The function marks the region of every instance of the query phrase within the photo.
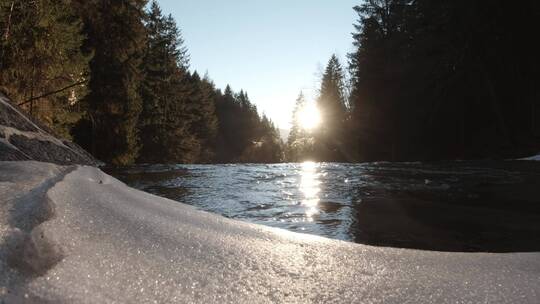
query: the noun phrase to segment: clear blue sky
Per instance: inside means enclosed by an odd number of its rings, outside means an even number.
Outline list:
[[[360,0],[192,0],[158,0],[163,12],[174,16],[182,32],[191,56],[191,68],[197,70],[202,75],[207,71],[218,87],[223,88],[229,83],[235,92],[243,89],[248,92],[252,102],[256,104],[260,112],[264,112],[281,128],[288,128],[292,111],[296,97],[301,90],[311,99],[316,96],[319,76],[331,55],[335,53],[342,59],[342,63],[346,65],[346,54],[352,50],[352,40],[351,33],[357,17],[352,7],[359,4]]]

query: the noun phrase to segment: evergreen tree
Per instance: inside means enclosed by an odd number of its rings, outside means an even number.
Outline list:
[[[259,128],[259,138],[248,145],[240,157],[239,161],[249,163],[274,163],[282,161],[284,159],[283,150],[283,144],[279,136],[279,132],[270,119],[264,115],[256,123]]]
[[[201,144],[201,149],[199,157],[199,162],[207,163],[213,161],[215,156],[214,147],[217,133],[218,123],[215,107],[216,91],[215,86],[206,74],[201,81],[196,71],[192,77],[195,88],[195,93],[193,97],[195,106],[194,109],[194,118],[191,129]]]
[[[322,78],[320,93],[317,103],[318,108],[321,113],[322,123],[315,135],[315,147],[317,154],[317,158],[322,161],[339,161],[344,159],[344,132],[345,122],[347,118],[347,111],[344,86],[344,73],[341,65],[337,57],[334,54],[330,59]]]
[[[219,162],[279,162],[282,158],[282,146],[277,129],[266,116],[260,117],[255,106],[250,101],[247,92],[242,91],[236,95],[228,85],[223,95],[218,91],[216,102],[216,111],[219,123],[218,136],[216,142],[216,160]]]
[[[141,65],[145,47],[145,29],[143,23],[145,0],[77,0],[73,3],[81,14],[85,24],[86,44],[87,48],[94,51],[94,57],[90,63],[91,75],[89,86],[91,93],[86,97],[89,104],[89,119],[91,123],[91,144],[90,151],[98,158],[104,161],[115,164],[130,164],[136,159],[140,147],[137,124],[142,107],[140,88],[143,77],[141,70]]]
[[[537,3],[528,0],[513,8],[512,15],[504,12],[505,3],[499,0],[490,2],[448,1],[443,2],[394,0],[388,1],[370,0],[355,8],[360,17],[354,36],[356,51],[349,56],[353,75],[352,112],[352,125],[358,137],[355,145],[359,147],[359,157],[363,160],[396,160],[470,158],[500,155],[533,148],[538,131],[535,122],[538,116],[536,91],[533,87],[534,71],[539,66],[536,54],[539,48],[526,43],[536,27],[533,21],[539,14]]]
[[[306,99],[301,91],[296,101],[292,116],[291,129],[287,140],[286,153],[286,160],[290,162],[297,162],[314,157],[314,147],[313,136],[300,126],[300,112],[306,108]]]
[[[221,92],[217,92],[218,97],[216,99],[216,111],[219,123],[218,136],[216,143],[216,150],[217,156],[216,160],[219,162],[230,162],[237,156],[240,154],[238,146],[236,142],[236,136],[235,134],[239,127],[236,116],[238,107],[234,95],[234,93],[229,85],[227,85],[222,95]]]
[[[260,118],[256,106],[252,104],[247,93],[248,92],[241,91],[236,98],[240,109],[238,117],[237,115],[238,125],[237,135],[238,137],[239,151],[243,152],[242,151],[248,146],[261,137],[265,131],[260,123]]]
[[[81,100],[87,93],[86,83],[89,77],[88,72],[88,62],[91,56],[82,52],[81,48],[84,38],[81,32],[82,25],[81,21],[75,14],[68,2],[60,0],[20,1],[0,0],[0,27],[1,31],[0,46],[0,88],[4,91],[14,100],[21,104],[24,109],[50,127],[60,135],[69,138],[69,130],[74,123],[80,119],[85,107],[81,104]]]
[[[147,0],[42,0],[22,1],[0,0],[0,88],[15,100],[19,100],[28,111],[66,137],[72,134],[75,140],[101,160],[118,165],[125,165],[134,162],[186,163],[220,161],[276,162],[282,159],[282,144],[274,124],[265,116],[260,116],[255,106],[244,91],[237,94],[228,87],[223,95],[206,75],[202,80],[198,74],[189,72],[189,58],[180,31],[171,15],[165,16],[155,1],[145,10]]]
[[[198,162],[202,147],[199,139],[192,130],[192,123],[195,121],[194,112],[195,103],[191,98],[194,93],[194,88],[190,78],[182,69],[177,69],[175,79],[172,84],[174,90],[170,90],[171,107],[167,116],[167,127],[161,131],[167,133],[166,145],[167,157],[160,162],[177,163],[193,163]]]
[[[147,14],[145,23],[147,44],[141,67],[144,77],[141,88],[142,104],[142,111],[138,121],[138,125],[141,136],[141,150],[137,161],[149,163],[162,162],[185,162],[194,161],[198,152],[199,144],[191,133],[189,124],[193,114],[189,112],[189,99],[193,93],[193,86],[189,79],[187,50],[184,46],[180,32],[171,16],[164,17],[157,2],[153,1]]]

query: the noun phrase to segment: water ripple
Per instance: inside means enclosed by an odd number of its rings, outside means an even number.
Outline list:
[[[471,229],[481,229],[487,225],[502,229],[499,218],[486,216],[485,208],[514,212],[517,203],[534,217],[538,211],[540,193],[536,185],[540,179],[540,169],[537,164],[532,165],[515,162],[496,162],[399,163],[344,164],[306,162],[301,164],[243,165],[147,165],[124,168],[107,168],[109,172],[134,187],[228,217],[291,230],[358,242],[423,248],[428,247],[439,248],[431,245],[421,246],[422,242],[416,239],[424,232],[413,230],[429,226],[433,233],[442,233],[440,248],[464,250],[479,246],[470,244],[472,237],[468,238]],[[533,229],[519,227],[515,230],[540,232],[537,218],[532,218]],[[443,237],[460,241],[459,246],[453,247],[447,244],[454,244]],[[466,229],[462,231],[452,226],[457,220]],[[516,238],[505,230],[500,235]]]

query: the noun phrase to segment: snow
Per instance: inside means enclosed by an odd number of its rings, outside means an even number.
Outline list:
[[[525,158],[519,159],[521,160],[536,161],[540,161],[540,154],[537,155]]]
[[[537,303],[540,296],[540,253],[491,254],[487,253],[448,253],[365,246],[240,222],[196,210],[192,207],[135,190],[93,167],[62,167],[38,162],[0,162],[0,299],[16,303],[28,299],[33,302],[118,303],[267,303],[281,302],[352,303]],[[44,210],[47,216],[39,216],[34,210]]]
[[[25,131],[12,127],[0,125],[0,134],[3,134],[4,138],[0,137],[0,142],[13,149],[18,151],[30,159],[33,159],[10,142],[10,137],[14,135],[18,135],[26,138],[30,140],[37,140],[45,142],[49,142],[73,153],[83,159],[87,158],[78,151],[68,146],[62,141],[44,130],[34,123],[29,118],[8,102],[6,97],[0,94],[0,111],[4,107],[15,113],[31,127],[35,131]]]
[[[16,113],[26,121],[30,126],[38,131],[38,132],[43,133],[47,133],[34,123],[25,115],[18,110],[14,107],[8,102],[6,97],[1,94],[0,95],[0,105],[8,108],[12,111]]]

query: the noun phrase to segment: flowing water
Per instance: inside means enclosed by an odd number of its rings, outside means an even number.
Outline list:
[[[124,168],[105,168],[108,172],[133,187],[197,207],[229,218],[348,241],[377,245],[453,251],[531,251],[540,249],[540,167],[538,162],[510,162],[385,163],[354,164],[320,163],[201,165],[143,165]]]

